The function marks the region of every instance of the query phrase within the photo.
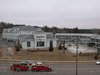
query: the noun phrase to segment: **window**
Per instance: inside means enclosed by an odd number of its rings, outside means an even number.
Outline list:
[[[38,42],[37,43],[37,47],[43,47],[44,46],[44,42],[40,41]]]
[[[27,43],[27,47],[30,47],[31,45],[29,40]]]

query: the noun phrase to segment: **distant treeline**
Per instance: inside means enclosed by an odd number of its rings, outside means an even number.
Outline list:
[[[15,26],[23,26],[23,25],[20,25],[20,24],[12,24],[12,23],[0,22],[0,33],[2,33],[3,29],[5,29],[5,28],[11,28],[11,27],[15,27]],[[25,25],[24,26],[25,26]]]
[[[53,32],[54,34],[57,33],[89,33],[94,34],[92,33],[96,34],[100,34],[100,29],[79,29],[78,27],[72,28],[60,28],[53,26],[54,27],[49,27],[46,25],[43,27],[39,27],[43,29],[41,30],[44,30],[46,32]],[[4,28],[9,28],[17,26],[27,26],[24,24],[15,24],[3,22],[0,22],[0,32],[1,34]],[[35,26],[33,27],[37,27],[39,26]]]
[[[100,34],[100,29],[79,29],[78,27],[72,28],[59,28],[54,26],[52,27],[51,28],[46,25],[47,26],[42,27],[42,29],[46,32],[61,33],[85,33],[96,34]]]

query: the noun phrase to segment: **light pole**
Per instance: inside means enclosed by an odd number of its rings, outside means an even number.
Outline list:
[[[76,39],[76,75],[78,75],[78,36]]]

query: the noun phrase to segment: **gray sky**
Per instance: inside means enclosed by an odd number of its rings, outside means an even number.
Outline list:
[[[0,0],[0,21],[9,22],[9,23],[18,24],[23,24],[39,26],[46,26],[44,25],[51,26],[49,27],[55,26],[63,28],[63,27],[70,28],[76,27],[81,28],[100,28],[100,0]]]

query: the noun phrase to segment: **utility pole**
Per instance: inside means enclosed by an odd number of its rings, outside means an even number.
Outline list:
[[[77,36],[76,41],[76,75],[78,75],[78,42],[79,40]]]

